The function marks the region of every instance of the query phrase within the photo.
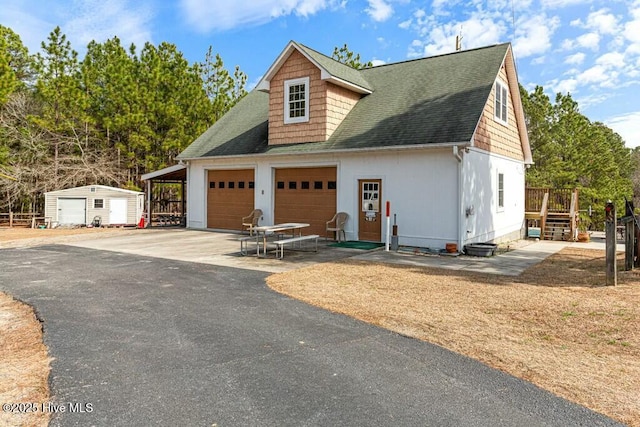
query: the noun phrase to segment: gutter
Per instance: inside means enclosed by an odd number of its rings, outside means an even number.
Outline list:
[[[465,198],[464,175],[464,167],[463,158],[464,154],[469,152],[469,146],[472,145],[468,142],[463,146],[453,146],[453,155],[459,163],[457,164],[458,170],[458,198],[457,209],[458,213],[457,218],[458,240],[457,238],[458,252],[463,252],[463,245],[466,238],[466,226],[463,203]],[[465,149],[461,152],[461,148]]]
[[[341,149],[334,149],[311,151],[301,151],[281,153],[260,153],[256,154],[250,153],[234,155],[205,156],[193,157],[176,157],[177,159],[186,161],[195,160],[220,159],[229,159],[253,157],[271,157],[284,156],[307,155],[339,154],[344,153],[359,153],[395,151],[402,151],[414,149],[432,149],[452,147],[457,148],[462,146],[466,148],[470,145],[468,141],[462,141],[458,142],[432,143],[409,145],[376,147]],[[303,144],[315,144],[311,142]]]

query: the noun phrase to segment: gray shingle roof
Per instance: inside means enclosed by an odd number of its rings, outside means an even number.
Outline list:
[[[268,146],[268,94],[255,90],[250,93],[179,155],[184,159],[203,157],[232,155],[306,153],[332,150],[369,149],[426,144],[470,142],[510,44],[501,44],[493,46],[382,66],[356,71],[371,87],[373,92],[360,100],[328,140],[324,142]]]
[[[333,76],[339,78],[348,82],[369,90],[373,90],[373,88],[360,71],[353,68],[345,64],[341,63],[306,46],[294,42],[297,47],[299,48]]]

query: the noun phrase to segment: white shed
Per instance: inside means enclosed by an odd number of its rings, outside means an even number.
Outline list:
[[[52,225],[67,225],[71,224],[82,225],[91,224],[96,217],[100,217],[101,225],[137,225],[142,215],[144,208],[144,194],[145,193],[101,185],[90,185],[55,191],[45,193],[45,217],[50,218]]]

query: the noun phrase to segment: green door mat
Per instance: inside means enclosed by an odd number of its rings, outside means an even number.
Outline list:
[[[384,243],[369,242],[363,241],[348,241],[344,242],[339,242],[327,245],[331,247],[348,248],[366,250],[370,250],[378,248],[384,246]]]

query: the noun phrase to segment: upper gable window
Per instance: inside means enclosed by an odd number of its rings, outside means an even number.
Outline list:
[[[309,78],[307,77],[285,81],[284,124],[305,122],[309,121]]]
[[[495,120],[503,124],[508,124],[508,92],[507,87],[502,83],[496,80],[495,89]]]

